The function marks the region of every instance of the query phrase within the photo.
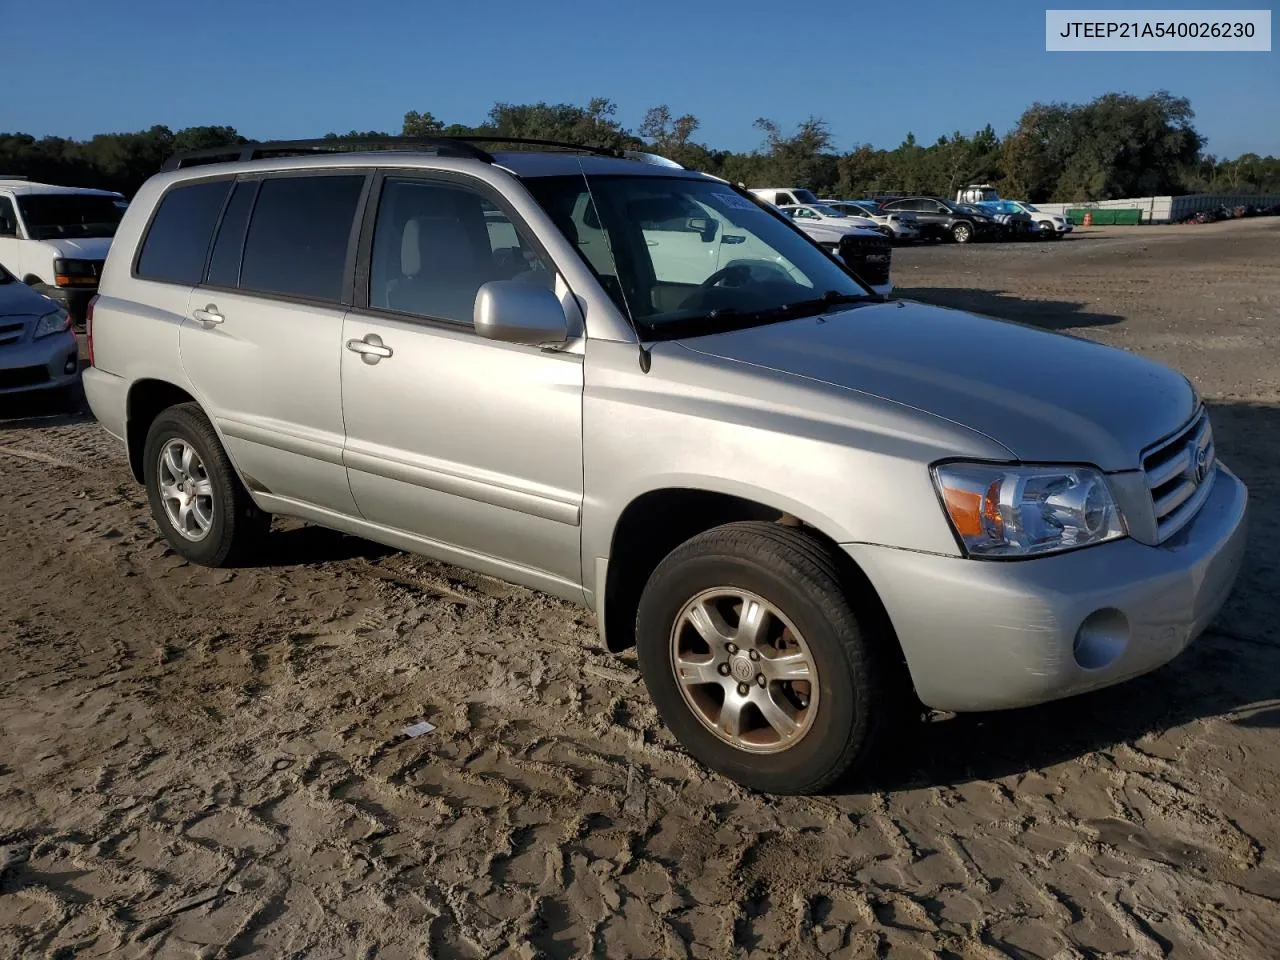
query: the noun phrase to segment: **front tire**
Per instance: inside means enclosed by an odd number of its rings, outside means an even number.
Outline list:
[[[150,427],[144,449],[144,480],[153,516],[173,551],[193,563],[213,567],[225,566],[248,555],[259,544],[270,526],[270,516],[258,509],[239,480],[211,424],[197,405],[190,403],[170,407],[158,415]]]
[[[716,527],[684,543],[660,563],[645,587],[638,610],[637,638],[640,667],[653,701],[667,726],[697,761],[751,789],[782,795],[818,792],[874,755],[894,712],[889,701],[898,690],[885,637],[870,636],[869,620],[854,614],[834,557],[828,546],[802,529],[749,521]]]
[[[1043,237],[1048,240],[1053,240],[1060,239],[1061,235],[1057,231],[1051,222],[1046,221],[1039,224]]]
[[[954,225],[952,229],[952,237],[956,243],[963,244],[971,242],[974,236],[974,229],[968,222],[961,222]]]

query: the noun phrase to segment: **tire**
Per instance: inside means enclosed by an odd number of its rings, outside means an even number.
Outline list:
[[[974,228],[967,222],[962,221],[952,226],[952,236],[955,242],[962,244],[971,242],[974,237]]]
[[[149,429],[144,449],[144,479],[152,514],[173,551],[193,563],[213,567],[226,566],[248,556],[261,542],[269,528],[271,518],[255,505],[236,474],[211,424],[196,403],[186,403],[167,408],[158,415]],[[181,474],[161,466],[161,458],[171,446],[181,461],[180,451],[189,448],[195,455],[184,475],[194,480],[207,481],[207,493],[189,498],[196,505],[189,511],[185,534],[170,514],[170,509],[181,520],[181,507],[167,507],[161,491],[162,476],[167,483]]]
[[[678,547],[658,565],[642,593],[637,616],[638,659],[648,690],[664,722],[697,761],[751,789],[778,794],[805,794],[820,791],[850,771],[868,764],[899,712],[893,701],[902,689],[895,666],[896,641],[868,630],[876,618],[858,616],[850,604],[833,554],[820,540],[798,528],[760,522],[741,522],[713,528]],[[763,671],[747,681],[747,670],[778,671],[768,656],[741,658],[747,645],[730,598],[739,593],[772,609],[757,650],[777,654],[768,637],[791,646],[792,659],[807,652],[811,680],[762,681]],[[721,620],[702,618],[721,627],[712,644],[682,615],[703,601],[722,613]],[[780,705],[797,726],[796,739],[788,743],[753,704]],[[724,706],[736,693],[735,705],[749,698],[754,706],[743,708],[735,745],[734,730],[714,732],[715,723],[724,723]],[[744,644],[732,655],[723,639],[730,632]],[[678,652],[691,679],[682,684],[675,665]]]
[[[1049,240],[1061,239],[1061,236],[1056,230],[1051,222],[1046,221],[1039,224],[1044,239]]]

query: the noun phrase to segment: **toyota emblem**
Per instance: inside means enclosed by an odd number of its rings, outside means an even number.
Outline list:
[[[1195,459],[1193,474],[1194,482],[1198,485],[1204,481],[1208,472],[1208,462],[1209,456],[1207,447],[1202,447],[1197,452]]]

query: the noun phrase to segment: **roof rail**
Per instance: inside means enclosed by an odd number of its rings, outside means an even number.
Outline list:
[[[250,142],[184,152],[172,155],[161,168],[165,172],[203,164],[227,162],[242,162],[274,156],[281,156],[385,150],[430,150],[441,156],[453,156],[495,163],[494,156],[477,144],[505,144],[547,147],[618,158],[624,156],[624,152],[615,148],[553,140],[476,134],[457,136],[332,137],[317,139]]]
[[[161,168],[166,171],[210,163],[247,161],[273,156],[280,156],[368,151],[384,149],[415,150],[432,149],[443,155],[461,156],[493,163],[492,155],[469,143],[460,142],[457,138],[427,136],[423,137],[368,137],[350,138],[336,137],[316,139],[251,142],[184,152],[172,155]]]

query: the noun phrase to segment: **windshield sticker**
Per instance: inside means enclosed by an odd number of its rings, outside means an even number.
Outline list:
[[[748,199],[735,193],[724,191],[716,191],[711,195],[717,200],[725,206],[731,209],[736,209],[751,210],[756,208],[754,203]]]

